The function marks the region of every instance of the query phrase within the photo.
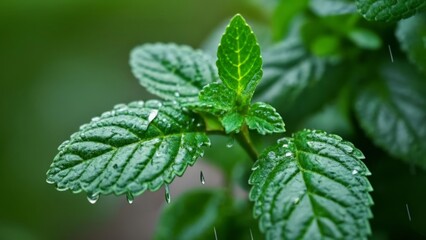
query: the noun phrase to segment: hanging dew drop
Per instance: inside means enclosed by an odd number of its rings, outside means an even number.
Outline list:
[[[204,171],[200,171],[200,181],[204,186],[205,182],[205,178],[203,172]]]
[[[132,204],[134,200],[134,196],[131,192],[127,192],[126,196],[127,198],[127,202],[130,204]]]
[[[170,203],[171,199],[169,185],[167,184],[165,184],[165,199],[167,203]]]
[[[99,197],[99,194],[88,194],[87,197],[87,201],[88,199],[89,203],[94,204],[98,201]]]
[[[157,117],[158,113],[158,109],[153,109],[155,110],[152,110],[148,117],[148,123],[150,123]]]
[[[228,140],[227,144],[226,145],[227,148],[232,148],[234,145],[235,139],[232,137],[231,136]]]

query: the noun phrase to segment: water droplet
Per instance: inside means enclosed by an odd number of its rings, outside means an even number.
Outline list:
[[[251,240],[254,240],[251,228],[249,229],[250,231],[250,236]]]
[[[175,92],[174,95],[176,97],[180,97],[180,93],[179,92]]]
[[[358,174],[358,170],[356,169],[355,168],[352,172],[353,176],[354,175]]]
[[[87,197],[87,201],[88,199],[89,203],[94,204],[98,201],[99,197],[99,194],[88,194]]]
[[[204,176],[203,171],[200,171],[200,182],[204,185],[205,184],[205,180]]]
[[[227,142],[226,145],[227,148],[232,148],[234,145],[235,139],[232,137],[230,137]]]
[[[167,184],[165,184],[165,199],[167,203],[170,203],[171,199],[169,185]]]
[[[197,122],[196,127],[200,128],[202,125],[201,123],[198,123]]]
[[[276,156],[275,152],[271,151],[268,153],[268,157],[271,159],[275,159],[276,157]]]
[[[300,200],[299,196],[298,198],[297,196],[293,201],[294,204],[298,204]]]
[[[214,230],[215,240],[218,240],[216,229],[214,226]]]
[[[285,156],[288,157],[292,157],[293,155],[293,153],[292,152],[289,152],[285,153]]]
[[[132,204],[134,200],[134,196],[131,192],[127,192],[126,196],[127,198],[128,203],[131,204]]]
[[[148,122],[150,123],[157,117],[158,113],[158,109],[153,109],[149,115],[148,118]]]

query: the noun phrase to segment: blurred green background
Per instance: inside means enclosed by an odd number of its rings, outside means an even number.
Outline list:
[[[100,226],[108,226],[109,218],[116,216],[125,199],[106,197],[93,206],[88,203],[84,194],[73,195],[69,192],[59,192],[45,182],[45,174],[56,152],[57,146],[77,130],[79,125],[117,104],[150,97],[131,74],[128,59],[130,50],[137,45],[148,42],[175,42],[198,47],[213,28],[238,11],[246,15],[255,15],[254,10],[242,6],[240,1],[219,0],[211,1],[189,0],[172,1],[142,0],[103,1],[99,0],[2,0],[0,4],[0,76],[1,120],[0,179],[1,187],[0,210],[0,239],[74,239],[91,238],[89,232]],[[144,213],[142,209],[138,214],[143,217]]]

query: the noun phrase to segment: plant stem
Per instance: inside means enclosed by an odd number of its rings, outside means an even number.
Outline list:
[[[248,129],[246,125],[244,125],[241,130],[241,131],[236,137],[237,140],[241,146],[242,147],[244,148],[250,157],[253,161],[253,162],[257,161],[258,157],[258,155],[257,151],[254,146],[251,140],[250,135]]]

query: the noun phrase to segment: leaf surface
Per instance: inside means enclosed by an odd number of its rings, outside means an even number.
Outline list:
[[[426,126],[425,122],[426,118],[426,82],[423,76],[413,66],[394,63],[383,66],[378,79],[373,79],[367,88],[361,89],[356,99],[356,103],[355,107],[357,116],[363,128],[375,143],[387,151],[394,156],[426,168]]]
[[[407,54],[410,60],[415,64],[426,74],[426,13],[422,13],[424,14],[419,14],[408,19],[403,20],[399,22],[397,28],[396,35],[401,45],[401,47]]]
[[[249,111],[245,120],[249,128],[256,130],[262,135],[274,133],[280,133],[285,131],[284,123],[281,117],[271,105],[261,102],[257,102],[251,106]]]
[[[203,132],[204,127],[201,119],[191,113],[181,110],[177,105],[169,103],[162,103],[158,101],[148,101],[146,102],[134,102],[127,105],[121,104],[113,110],[93,119],[90,123],[82,126],[78,132],[72,135],[70,140],[65,142],[59,147],[59,151],[47,173],[47,181],[55,184],[58,190],[70,190],[76,193],[82,191],[87,192],[89,197],[95,198],[101,194],[116,194],[138,195],[147,190],[155,191],[165,183],[169,183],[177,176],[181,176],[189,165],[193,165],[198,157],[203,155],[202,146],[209,145],[209,140]]]
[[[220,78],[227,87],[235,92],[239,98],[241,98],[243,103],[249,103],[257,85],[262,76],[262,59],[260,53],[260,47],[252,30],[241,15],[236,15],[231,21],[222,37],[217,53],[218,59],[216,62]]]
[[[323,16],[338,15],[347,14],[356,12],[356,7],[353,1],[347,0],[312,0],[308,3],[310,4],[310,8],[319,16]]]
[[[407,18],[415,14],[426,6],[426,1],[422,0],[356,0],[358,10],[364,18],[370,21],[384,21],[388,22],[402,19]]]
[[[206,85],[210,83],[218,80],[217,70],[211,57],[198,50],[194,50],[187,46],[180,46],[173,44],[159,44],[146,44],[134,49],[131,54],[130,63],[134,75],[145,88],[150,92],[168,100],[172,100],[180,102],[192,102],[197,100],[199,91]]]
[[[264,232],[267,239],[366,239],[370,232],[368,219],[372,217],[370,209],[372,202],[369,192],[372,188],[365,176],[371,174],[360,159],[364,158],[363,154],[350,143],[342,140],[339,136],[324,133],[318,131],[304,130],[294,134],[292,138],[285,138],[278,141],[277,145],[270,147],[263,152],[254,166],[252,175],[249,182],[253,185],[250,195],[250,199],[255,202],[254,215],[259,218],[260,229]]]

